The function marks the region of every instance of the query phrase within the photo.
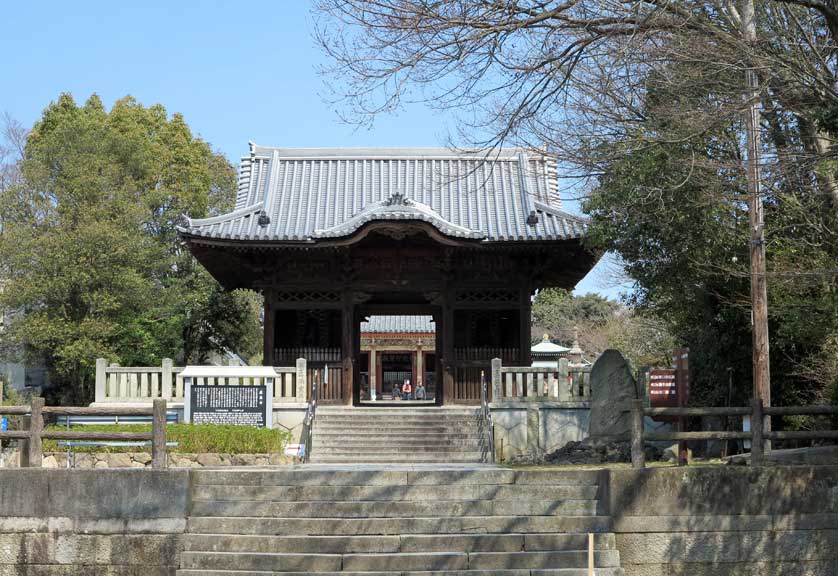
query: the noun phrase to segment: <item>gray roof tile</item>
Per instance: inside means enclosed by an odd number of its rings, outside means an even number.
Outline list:
[[[420,333],[435,333],[435,326],[432,316],[392,316],[377,315],[373,316],[369,316],[366,321],[361,322],[361,333],[409,333],[413,334]]]
[[[239,187],[234,211],[217,217],[191,220],[179,230],[187,236],[237,240],[314,242],[319,239],[345,237],[369,221],[385,219],[423,220],[447,236],[486,241],[562,240],[582,237],[585,229],[585,220],[562,211],[558,197],[555,163],[548,157],[517,149],[505,149],[486,157],[481,153],[456,152],[442,148],[302,149],[262,147],[251,143],[251,155],[242,159],[239,175]],[[531,210],[538,214],[538,223],[533,226],[526,223]],[[270,221],[266,226],[258,224],[262,210]]]

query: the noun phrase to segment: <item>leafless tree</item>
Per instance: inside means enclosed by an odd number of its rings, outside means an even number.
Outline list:
[[[585,191],[588,177],[597,175],[613,159],[602,155],[603,143],[639,141],[628,136],[648,119],[650,88],[666,83],[688,95],[700,84],[705,97],[656,103],[655,115],[674,114],[681,118],[679,133],[657,137],[679,139],[700,135],[720,125],[738,122],[746,104],[745,67],[756,67],[760,74],[767,107],[782,104],[784,112],[793,113],[809,132],[802,144],[810,166],[832,156],[832,142],[807,115],[807,106],[793,106],[803,98],[838,104],[835,76],[835,10],[830,2],[778,0],[760,3],[759,23],[772,29],[756,47],[741,38],[738,3],[733,0],[570,0],[553,2],[532,0],[318,0],[317,40],[330,56],[332,64],[323,70],[332,81],[333,95],[345,103],[349,121],[366,123],[409,102],[420,101],[456,112],[460,129],[451,141],[461,146],[489,148],[509,143],[545,150],[558,157],[566,191]],[[838,202],[838,188],[833,181],[819,183]],[[684,119],[693,123],[694,134],[683,134]],[[794,159],[787,158],[787,166],[804,160],[799,150]]]

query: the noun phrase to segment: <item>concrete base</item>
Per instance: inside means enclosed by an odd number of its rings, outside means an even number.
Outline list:
[[[506,402],[491,405],[492,416],[495,433],[496,462],[517,461],[527,461],[538,462],[546,454],[564,446],[571,441],[580,441],[588,437],[590,410],[587,402]]]

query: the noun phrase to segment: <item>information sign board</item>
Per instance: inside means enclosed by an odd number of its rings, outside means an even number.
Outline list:
[[[243,425],[260,427],[272,427],[272,401],[266,385],[196,385],[187,380],[184,409],[185,421],[197,424],[218,424]]]
[[[653,369],[649,371],[649,392],[652,407],[673,407],[678,405],[676,374],[675,369]]]

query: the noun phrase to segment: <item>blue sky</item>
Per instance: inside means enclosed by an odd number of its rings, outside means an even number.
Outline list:
[[[161,103],[171,112],[181,112],[192,129],[235,163],[247,150],[248,139],[265,145],[334,147],[343,146],[442,146],[454,125],[451,117],[421,105],[412,105],[400,113],[378,119],[371,129],[361,129],[341,123],[334,105],[327,102],[325,80],[316,70],[325,60],[310,36],[314,21],[307,2],[286,0],[254,4],[215,0],[172,2],[153,0],[129,3],[97,1],[71,2],[64,1],[10,2],[3,9],[3,52],[7,55],[0,81],[0,112],[7,112],[26,126],[33,124],[45,106],[62,92],[70,92],[80,103],[95,91],[108,106],[122,96],[131,95],[145,105]],[[618,289],[606,287],[604,267],[598,266],[577,288],[578,292],[599,292],[615,298]],[[565,208],[576,212],[575,204]]]

